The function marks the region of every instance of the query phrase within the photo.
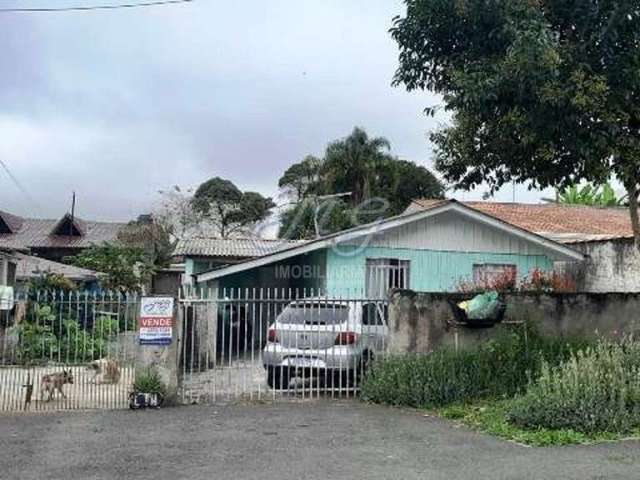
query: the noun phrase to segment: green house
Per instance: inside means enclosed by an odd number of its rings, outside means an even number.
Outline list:
[[[272,289],[295,290],[306,295],[324,294],[332,296],[381,298],[391,288],[404,288],[430,292],[457,291],[463,284],[495,282],[501,278],[511,278],[516,282],[520,281],[534,270],[552,271],[556,262],[578,262],[584,260],[584,255],[568,247],[525,230],[453,200],[443,200],[432,204],[423,210],[394,217],[302,243],[283,244],[272,252],[262,256],[194,274],[195,285],[200,288],[220,290],[233,289],[253,296],[256,289]]]

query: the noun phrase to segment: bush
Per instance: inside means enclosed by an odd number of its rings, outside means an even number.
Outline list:
[[[166,388],[157,370],[153,368],[149,368],[136,373],[133,388],[135,392],[142,393],[152,393],[159,394],[164,396],[166,392]]]
[[[20,340],[18,354],[21,361],[27,363],[31,363],[45,360],[53,357],[58,354],[58,344],[57,339],[50,326],[44,325],[37,325],[25,323],[18,326],[17,330]]]
[[[555,367],[546,362],[543,363],[539,377],[530,385],[525,394],[515,401],[508,415],[508,420],[519,426],[529,428],[572,429],[585,433],[608,432],[625,433],[640,425],[640,344],[626,341],[621,344],[602,342],[596,346],[573,354],[568,360]]]
[[[372,402],[417,407],[436,407],[490,397],[511,397],[525,390],[531,377],[537,377],[544,360],[553,365],[557,364],[588,343],[578,339],[561,339],[541,337],[534,328],[528,326],[516,331],[506,331],[494,339],[475,349],[456,352],[450,349],[441,349],[426,355],[391,355],[376,361],[364,379],[362,386],[362,397]]]

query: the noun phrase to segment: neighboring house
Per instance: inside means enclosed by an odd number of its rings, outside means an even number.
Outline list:
[[[4,248],[0,248],[0,323],[8,324],[8,314],[14,307],[14,291],[15,285],[16,263],[15,252],[9,249]]]
[[[606,208],[549,203],[543,204],[500,203],[488,202],[463,202],[468,206],[529,231],[566,245],[587,255],[585,262],[575,263],[556,262],[556,271],[569,274],[576,280],[578,291],[591,292],[640,292],[640,255],[635,248],[628,208]],[[408,209],[409,213],[431,208],[435,204],[439,204],[440,200],[415,200]]]
[[[16,276],[17,261],[15,252],[9,249],[4,249],[0,248],[0,286],[15,286]]]
[[[119,230],[127,224],[121,223],[86,221],[68,214],[57,220],[53,219],[45,219],[23,218],[0,210],[0,248],[11,249],[55,261],[60,261],[65,257],[74,255],[93,244],[116,241]]]
[[[200,273],[255,258],[264,256],[286,248],[304,243],[297,241],[275,240],[248,238],[230,238],[226,239],[206,237],[197,237],[179,241],[174,251],[173,257],[184,262],[184,278],[183,283],[188,284],[192,283],[194,276]]]
[[[391,288],[409,288],[422,291],[440,292],[456,290],[460,283],[478,278],[485,279],[506,271],[515,273],[519,279],[529,274],[533,269],[552,270],[555,262],[581,262],[584,256],[572,248],[538,235],[454,200],[444,200],[411,214],[405,214],[358,227],[297,245],[254,259],[197,274],[196,279],[198,287],[218,289],[231,288],[248,289],[263,287],[306,290],[308,294],[319,291],[332,296],[382,297]]]
[[[151,280],[150,293],[154,295],[165,295],[178,296],[185,275],[185,267],[184,263],[173,263],[169,266],[155,271]]]
[[[49,260],[42,258],[19,253],[15,253],[15,258],[17,262],[16,275],[16,285],[24,287],[31,281],[35,280],[47,273],[59,275],[71,280],[79,286],[86,290],[92,290],[98,287],[98,273],[94,271]]]

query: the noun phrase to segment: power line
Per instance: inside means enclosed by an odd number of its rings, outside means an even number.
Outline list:
[[[38,202],[31,196],[27,190],[18,180],[13,174],[6,163],[0,158],[0,165],[14,184],[25,196],[31,203],[39,209],[41,208]]]
[[[130,3],[123,3],[110,5],[106,4],[98,5],[61,7],[26,7],[4,8],[0,8],[0,13],[16,13],[59,12],[82,11],[105,10],[110,10],[130,8],[135,8],[161,6],[190,3],[196,0],[158,0],[156,1]]]

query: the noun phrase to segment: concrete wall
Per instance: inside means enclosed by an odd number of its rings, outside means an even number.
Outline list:
[[[544,294],[525,293],[504,295],[508,306],[505,321],[534,321],[544,334],[555,336],[575,335],[593,337],[600,335],[617,338],[625,334],[640,335],[640,294],[611,293]],[[394,292],[391,296],[390,315],[390,350],[395,353],[425,353],[441,346],[469,347],[489,339],[499,333],[501,329],[515,327],[505,325],[484,329],[457,328],[452,325],[453,315],[449,301],[457,302],[470,298],[469,295],[453,294],[423,293],[403,290]]]
[[[572,244],[573,248],[582,252],[589,256],[583,263],[568,263],[560,262],[556,264],[556,270],[573,276],[576,280],[578,291],[587,292],[640,292],[640,255],[634,245],[632,239],[616,239],[618,240],[590,242]]]

